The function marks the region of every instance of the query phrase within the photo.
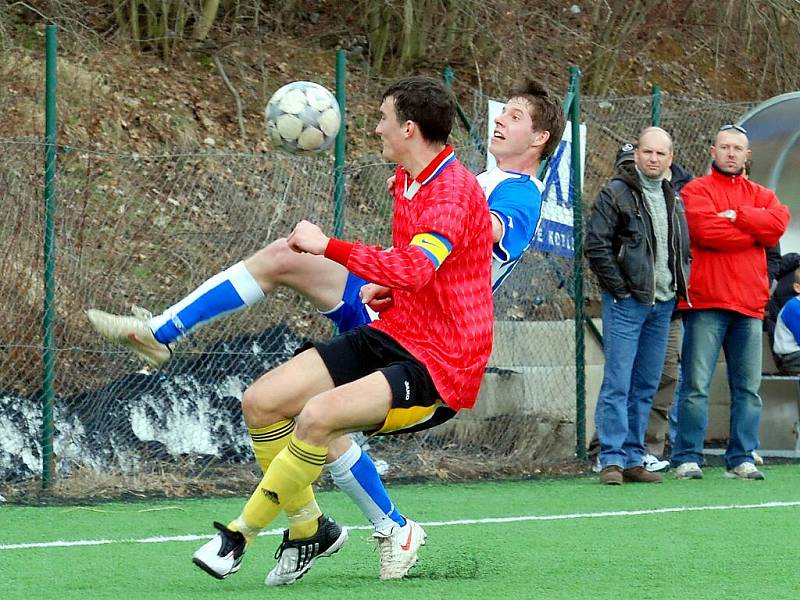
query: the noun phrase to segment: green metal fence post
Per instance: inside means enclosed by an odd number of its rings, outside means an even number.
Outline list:
[[[456,101],[457,116],[467,130],[472,142],[478,149],[482,155],[486,155],[486,145],[479,132],[459,103]],[[450,65],[445,65],[442,74],[442,79],[444,83],[448,88],[452,89],[452,85],[455,77],[454,71]]]
[[[51,486],[53,477],[53,417],[55,362],[55,338],[54,334],[55,316],[55,192],[57,123],[56,118],[57,51],[57,29],[55,25],[48,25],[46,32],[45,107],[45,154],[44,195],[45,213],[43,250],[44,258],[43,352],[42,409],[43,422],[42,427],[42,486],[45,491]]]
[[[341,238],[344,228],[345,186],[345,176],[344,172],[345,166],[346,140],[346,120],[345,116],[346,104],[346,91],[345,87],[346,75],[346,51],[340,48],[336,53],[336,95],[341,115],[341,124],[335,142],[334,183],[334,227],[333,231],[334,237]]]
[[[659,85],[656,84],[652,86],[651,101],[651,126],[661,126],[661,89]]]
[[[570,90],[572,94],[569,112],[572,142],[571,153],[571,174],[573,194],[573,220],[574,254],[573,266],[574,274],[575,324],[576,407],[576,454],[579,459],[587,459],[585,420],[586,404],[584,326],[584,288],[583,229],[581,153],[580,122],[581,118],[580,103],[580,83],[581,73],[578,66],[570,66]]]

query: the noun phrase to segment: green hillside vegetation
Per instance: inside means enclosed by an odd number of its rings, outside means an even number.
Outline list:
[[[374,98],[387,78],[415,72],[438,74],[446,63],[456,70],[456,89],[463,98],[470,89],[501,96],[511,81],[528,74],[541,78],[555,90],[565,90],[569,64],[579,64],[584,74],[583,90],[587,95],[644,95],[657,83],[669,94],[735,100],[759,99],[797,88],[800,75],[800,6],[792,0],[731,0],[709,3],[698,0],[541,0],[356,0],[346,3],[329,0],[135,0],[123,3],[117,0],[35,0],[0,5],[0,43],[4,58],[0,67],[0,137],[41,135],[43,92],[43,29],[49,21],[60,27],[60,140],[64,143],[146,153],[166,146],[207,146],[264,151],[263,108],[270,93],[289,80],[312,79],[332,87],[334,49],[345,48],[349,56],[348,105],[351,156],[361,156],[369,147],[375,112]]]

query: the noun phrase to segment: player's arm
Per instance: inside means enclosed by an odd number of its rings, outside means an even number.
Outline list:
[[[437,270],[449,256],[453,246],[452,238],[460,239],[466,212],[458,203],[439,202],[431,205],[422,215],[418,224],[419,231],[407,246],[395,247],[385,250],[377,246],[368,246],[360,242],[350,242],[327,237],[319,227],[307,221],[300,221],[286,240],[291,250],[324,256],[347,267],[351,272],[370,281],[390,288],[416,291],[428,284]]]
[[[367,305],[371,309],[379,313],[390,308],[393,304],[393,292],[391,288],[370,283],[363,286],[360,291],[362,303]]]
[[[353,243],[331,238],[325,249],[324,256],[345,266],[353,273],[370,281],[390,288],[417,291],[427,285],[452,251],[452,243],[443,235],[434,231],[417,233],[406,247],[395,247],[385,250],[375,246],[368,246],[358,242]]]
[[[332,240],[326,249],[325,256],[344,265],[352,272],[372,282],[395,289],[416,291],[427,285],[433,278],[437,270],[445,264],[453,249],[459,247],[467,230],[469,201],[448,189],[442,191],[440,197],[430,197],[427,205],[416,218],[413,227],[415,233],[407,245],[401,246],[397,244],[388,250],[357,243],[352,244],[338,240]]]
[[[491,213],[492,227],[493,239],[493,243],[496,244],[502,239],[504,228],[503,223],[498,215],[494,213]]]
[[[515,180],[509,180],[495,187],[488,200],[492,219],[493,241],[493,255],[502,262],[506,262],[518,259],[528,247],[534,235],[540,219],[542,202],[540,190],[531,182],[519,182]]]

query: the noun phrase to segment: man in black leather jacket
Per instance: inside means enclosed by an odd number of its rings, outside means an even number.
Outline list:
[[[660,482],[662,477],[643,468],[644,436],[653,395],[657,390],[665,355],[670,319],[677,295],[685,296],[689,262],[688,234],[683,208],[671,185],[664,177],[672,162],[672,139],[663,129],[652,127],[643,130],[634,153],[634,164],[621,166],[612,180],[600,192],[593,205],[587,228],[585,255],[603,290],[603,330],[605,361],[604,377],[596,409],[595,421],[600,441],[601,483],[618,484],[624,482]]]

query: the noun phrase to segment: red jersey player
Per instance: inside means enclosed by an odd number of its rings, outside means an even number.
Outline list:
[[[291,250],[324,256],[345,266],[349,271],[373,282],[363,289],[364,300],[381,313],[381,319],[318,344],[262,376],[246,390],[241,403],[249,429],[274,442],[266,474],[241,513],[229,526],[215,525],[221,532],[194,554],[194,563],[220,579],[237,571],[248,542],[278,515],[285,503],[310,492],[310,486],[323,469],[331,442],[344,433],[359,431],[382,434],[417,431],[439,424],[474,404],[492,345],[493,310],[491,281],[492,223],[485,197],[475,177],[458,162],[447,142],[456,105],[449,91],[435,79],[412,77],[391,84],[384,93],[377,133],[382,138],[384,158],[399,163],[394,189],[395,209],[391,250],[329,238],[314,224],[302,220],[287,239]],[[310,566],[316,558],[337,552],[347,534],[321,517],[312,553],[298,558]],[[424,544],[424,531],[411,526],[406,544]]]

